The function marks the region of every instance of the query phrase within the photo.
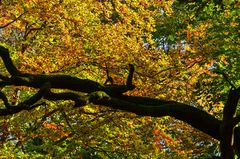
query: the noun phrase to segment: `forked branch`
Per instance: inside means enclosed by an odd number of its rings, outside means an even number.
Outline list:
[[[3,93],[0,93],[0,97],[5,105],[6,109],[0,109],[0,116],[14,114],[23,110],[30,110],[40,105],[36,103],[43,98],[47,100],[71,100],[75,102],[75,107],[79,107],[91,103],[98,105],[102,105],[116,109],[122,110],[144,116],[151,116],[155,117],[170,116],[189,124],[218,140],[224,138],[228,139],[220,133],[220,129],[225,121],[233,121],[234,128],[239,121],[239,117],[235,117],[236,109],[240,95],[240,88],[235,89],[230,91],[228,98],[226,106],[225,104],[223,121],[219,120],[206,112],[191,106],[179,102],[155,99],[147,97],[133,96],[129,96],[122,94],[135,88],[132,81],[133,79],[134,68],[132,64],[129,65],[129,73],[125,85],[103,85],[95,81],[87,79],[79,79],[79,78],[67,75],[44,75],[24,74],[17,70],[12,61],[6,48],[0,46],[0,55],[11,77],[7,77],[0,75],[0,86],[5,86],[9,85],[14,86],[26,86],[40,89],[37,93],[24,102],[20,103],[16,106],[13,106],[8,103],[7,98]],[[234,143],[224,142],[228,144],[240,155],[240,136],[239,138],[240,128],[236,127],[230,131],[224,131],[224,134],[234,135]],[[66,89],[74,91],[78,91],[76,92],[53,93],[49,88]],[[81,92],[85,94],[78,94]]]
[[[4,116],[8,115],[15,114],[23,110],[32,110],[32,109],[41,105],[43,105],[43,103],[36,103],[49,91],[50,87],[50,85],[51,84],[47,83],[41,87],[39,91],[28,99],[23,102],[20,103],[16,106],[12,106],[14,105],[9,104],[8,100],[4,93],[0,92],[0,97],[3,101],[6,108],[7,109],[0,109],[0,116]]]

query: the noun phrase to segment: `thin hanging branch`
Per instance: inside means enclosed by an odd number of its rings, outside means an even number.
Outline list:
[[[236,89],[236,88],[233,83],[229,80],[228,75],[224,72],[220,73],[222,74],[226,81],[230,84],[232,88]]]
[[[105,64],[106,66],[106,72],[107,78],[105,82],[104,81],[104,85],[107,85],[109,81],[110,85],[111,85],[115,84],[113,83],[113,79],[110,75],[109,69],[107,64]]]
[[[2,29],[9,26],[10,25],[21,18],[26,12],[23,13],[17,17],[17,18],[6,24],[2,26],[0,26],[0,29]]]
[[[225,72],[219,71],[213,71],[216,72],[214,73],[221,74],[227,82],[232,88],[236,89],[236,86],[230,81],[228,76]]]

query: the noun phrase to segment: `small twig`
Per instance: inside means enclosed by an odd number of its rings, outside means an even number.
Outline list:
[[[34,28],[35,27],[29,28],[35,24],[36,23],[34,23],[30,25],[26,25],[25,29],[25,33],[24,37],[25,41],[27,37],[32,31],[37,31],[42,29],[46,24],[45,20],[41,25],[42,26],[38,27]]]
[[[32,126],[33,127],[29,128],[30,133],[31,132],[35,132],[46,120],[46,118],[52,116],[52,115],[60,110],[59,108],[55,109],[54,109],[49,112],[45,113],[41,118],[40,116],[40,121],[36,121]]]
[[[0,29],[2,29],[10,25],[22,17],[26,12],[23,13],[17,17],[17,18],[6,24],[2,26],[0,26]]]
[[[106,67],[106,72],[107,78],[105,82],[104,81],[104,85],[108,85],[107,84],[109,81],[112,86],[113,84],[113,79],[110,75],[108,65],[106,64],[105,63]]]
[[[232,83],[229,79],[227,74],[224,72],[219,71],[215,71],[215,73],[221,74],[224,78],[230,85],[230,86],[235,89],[237,88],[233,85],[235,84],[232,84]]]
[[[69,119],[66,113],[65,113],[63,110],[62,115],[66,122],[69,128],[72,130],[73,134],[75,134],[75,131],[69,121]]]
[[[232,88],[236,89],[236,88],[229,79],[226,73],[222,72],[222,74],[226,81],[230,84]]]
[[[240,114],[238,117],[237,115],[234,119],[233,117],[232,126],[235,127],[239,122],[240,124]]]

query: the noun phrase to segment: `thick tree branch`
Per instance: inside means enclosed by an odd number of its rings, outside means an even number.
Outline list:
[[[74,108],[75,107],[79,107],[87,105],[89,103],[88,99],[84,96],[79,96],[81,95],[72,92],[56,93],[52,92],[48,92],[44,97],[46,99],[51,101],[64,100],[70,100],[75,102]]]
[[[53,101],[62,100],[70,100],[75,102],[74,108],[75,107],[81,107],[93,102],[97,102],[104,101],[108,100],[110,98],[106,93],[99,91],[95,92],[94,92],[87,94],[89,95],[81,95],[77,93],[72,92],[56,93],[51,92],[47,93],[44,97],[45,99]]]
[[[4,116],[11,115],[18,113],[24,110],[31,110],[35,108],[45,104],[45,102],[37,104],[31,106],[20,104],[13,109],[0,109],[0,116]]]
[[[161,100],[159,100],[159,104],[157,106],[157,101],[155,98],[155,104],[153,105],[143,105],[141,102],[135,101],[130,102],[130,100],[126,101],[121,99],[115,98],[111,98],[110,100],[99,102],[94,102],[94,104],[104,105],[115,109],[125,110],[125,111],[134,113],[139,115],[146,116],[159,117],[166,116],[170,116],[180,120],[191,125],[192,126],[209,135],[216,139],[220,139],[219,130],[221,121],[218,120],[209,114],[203,111],[191,106],[180,103],[168,101],[165,102]],[[139,101],[146,99],[148,99],[146,97],[140,98],[142,97],[138,97]],[[137,99],[134,96],[133,99]]]
[[[221,137],[220,142],[220,146],[222,154],[222,158],[227,159],[233,159],[234,157],[234,140],[235,136],[234,132],[235,126],[236,124],[233,123],[236,118],[235,119],[238,102],[240,98],[240,87],[236,89],[231,89],[228,96],[228,99],[225,105],[223,112],[223,121],[220,128],[220,133]]]
[[[125,85],[109,85],[105,86],[100,84],[97,82],[87,79],[79,79],[79,78],[66,75],[42,75],[24,74],[17,70],[10,57],[8,50],[1,46],[0,47],[0,55],[8,71],[11,75],[10,79],[0,75],[0,86],[12,85],[19,86],[27,86],[41,89],[36,94],[29,99],[15,106],[11,106],[8,102],[6,96],[2,93],[0,93],[0,97],[3,101],[7,109],[0,109],[0,116],[8,115],[16,113],[22,110],[30,110],[39,105],[34,103],[38,102],[43,97],[48,100],[71,100],[75,102],[75,107],[83,106],[90,103],[107,106],[112,108],[134,113],[139,115],[156,117],[169,116],[173,117],[191,125],[192,126],[220,141],[223,149],[224,145],[221,143],[226,143],[226,144],[233,155],[233,148],[239,155],[240,149],[240,128],[235,128],[236,124],[239,120],[239,117],[235,118],[236,109],[240,95],[240,88],[235,89],[230,91],[227,102],[224,109],[224,114],[223,121],[218,120],[213,116],[199,109],[182,103],[175,102],[136,96],[127,96],[122,94],[125,92],[134,89],[134,85],[132,83],[134,69],[133,65],[129,65],[130,68],[128,77]],[[67,89],[79,92],[87,93],[85,96],[77,93],[68,92],[60,93],[54,93],[50,91],[50,87],[58,89]],[[229,128],[229,121],[234,122],[234,126]]]
[[[2,58],[6,68],[7,68],[8,72],[12,75],[12,77],[8,82],[10,83],[4,83],[5,85],[9,84],[10,85],[20,86],[23,85],[31,87],[40,88],[44,83],[48,82],[51,84],[51,88],[67,89],[77,91],[88,93],[99,91],[103,91],[110,95],[119,95],[130,90],[134,89],[134,85],[133,87],[132,82],[133,72],[134,70],[132,65],[130,65],[130,69],[129,74],[126,85],[109,85],[105,86],[100,84],[97,82],[87,79],[79,79],[79,78],[66,75],[42,75],[24,74],[17,70],[17,69],[14,65],[9,55],[9,53],[8,49],[4,48],[5,47],[0,46],[0,55]]]
[[[35,104],[49,91],[50,87],[50,85],[51,84],[47,83],[46,84],[42,86],[38,92],[27,100],[23,101],[25,102],[20,103],[16,106],[13,106],[9,104],[7,99],[5,95],[1,92],[0,93],[0,97],[3,101],[7,109],[0,109],[0,116],[4,116],[8,115],[15,114],[23,110],[30,110],[41,105],[43,105],[43,103],[39,104]]]
[[[10,109],[11,105],[9,103],[7,98],[3,92],[0,92],[0,97],[2,100],[4,104],[7,109]]]
[[[239,88],[230,90],[228,97],[227,104],[226,102],[223,112],[223,116],[224,114],[223,118],[224,118],[223,120],[231,119],[236,115],[236,111],[239,99],[240,99],[240,86]]]
[[[113,84],[109,85],[105,85],[105,89],[104,91],[109,94],[112,95],[118,96],[130,90],[133,90],[135,87],[132,82],[133,79],[134,67],[132,64],[129,64],[129,73],[126,81],[126,85],[115,85]],[[107,74],[109,74],[108,70],[107,69]],[[108,76],[111,78],[109,75]],[[109,80],[111,80],[110,78]]]
[[[9,78],[0,74],[0,78],[1,80],[5,80],[5,81],[9,79]]]
[[[7,70],[12,76],[21,75],[20,71],[18,71],[16,67],[14,65],[10,57],[8,49],[4,48],[6,47],[0,46],[0,55],[3,60],[5,66]]]
[[[44,84],[36,94],[31,97],[27,100],[21,103],[27,105],[32,105],[39,101],[44,95],[48,93],[51,87],[51,84],[47,82],[47,83]]]
[[[91,100],[92,103],[108,106],[113,108],[132,112],[140,115],[153,116],[164,116],[168,115],[174,117],[187,123],[214,137],[215,138],[219,138],[219,131],[220,121],[205,112],[190,106],[176,102],[166,101],[144,97],[140,97],[126,96],[119,94],[119,89],[122,93],[126,91],[133,89],[132,81],[134,69],[133,65],[129,65],[130,69],[126,85],[120,86],[104,86],[94,81],[86,79],[80,79],[75,77],[64,75],[39,75],[21,74],[14,66],[11,60],[7,49],[3,48],[1,49],[4,50],[4,56],[1,56],[4,61],[11,61],[11,62],[5,62],[5,65],[10,73],[15,76],[11,77],[10,81],[10,85],[22,85],[32,87],[39,88],[48,81],[51,85],[51,88],[66,89],[82,92],[89,93],[101,91],[111,96],[111,99],[106,101],[96,100]],[[57,94],[50,92],[44,97],[49,100],[72,100],[81,106],[89,102],[84,99],[86,98],[81,98],[77,95],[72,93],[65,93]],[[12,71],[12,69],[16,71]]]
[[[132,83],[133,79],[134,68],[133,64],[129,64],[129,74],[127,78],[126,84],[129,89],[133,89],[136,87],[133,85],[133,81]]]

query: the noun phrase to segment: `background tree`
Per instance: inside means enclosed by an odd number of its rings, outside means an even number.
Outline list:
[[[5,65],[1,65],[1,82],[11,82],[0,86],[10,85],[2,89],[1,97],[3,102],[2,116],[6,110],[15,115],[1,117],[3,151],[1,155],[24,156],[64,156],[72,157],[76,156],[125,158],[133,155],[137,158],[198,157],[208,157],[216,155],[219,151],[219,141],[224,142],[225,136],[212,131],[220,126],[220,120],[230,120],[231,116],[225,118],[223,111],[225,103],[232,102],[232,97],[227,95],[231,87],[235,90],[234,95],[238,93],[239,78],[237,73],[239,68],[239,40],[238,36],[239,24],[237,11],[240,5],[236,2],[224,2],[220,5],[213,2],[190,2],[141,0],[143,1],[71,1],[67,0],[53,2],[52,1],[2,1],[1,8],[1,44],[10,49],[11,57],[18,69],[14,71],[14,67],[6,64],[6,49],[1,46],[1,56]],[[134,64],[136,68],[134,75],[134,83],[137,87],[132,90],[125,84],[129,62]],[[196,112],[205,116],[192,122],[189,120],[195,115],[184,118],[183,114]],[[114,88],[120,88],[120,83],[125,90],[131,90],[124,96],[117,95]],[[159,118],[154,117],[169,115],[181,120],[203,131],[205,134],[179,121],[169,117]],[[100,84],[110,77],[117,86],[113,87],[112,83],[105,86]],[[201,125],[203,119],[215,126],[207,128]],[[68,76],[52,76],[56,74],[65,74],[89,80],[81,80]],[[36,100],[40,103],[31,102],[41,97],[48,99],[46,103]],[[72,82],[83,83],[85,87],[76,87]],[[80,108],[72,108],[75,106],[84,105],[89,102],[94,103]],[[239,142],[239,136],[235,136],[235,148]],[[9,78],[5,69],[8,65],[11,76]],[[173,100],[184,104],[164,101],[159,99]],[[102,91],[108,94],[96,94],[95,91]],[[5,94],[11,103],[6,105]],[[135,113],[135,114],[119,111],[119,109]],[[214,118],[198,110],[202,110],[216,118]],[[50,88],[61,88],[53,90],[48,94]],[[73,91],[65,92],[63,87]],[[30,111],[20,111],[23,109],[34,109]],[[26,108],[26,103],[34,107]],[[39,92],[34,88],[41,88]],[[138,96],[147,96],[151,99]],[[15,105],[20,108],[10,107]],[[145,104],[149,107],[140,106]],[[42,76],[32,74],[43,74]],[[58,80],[63,83],[58,84]],[[53,101],[57,99],[62,101]]]

